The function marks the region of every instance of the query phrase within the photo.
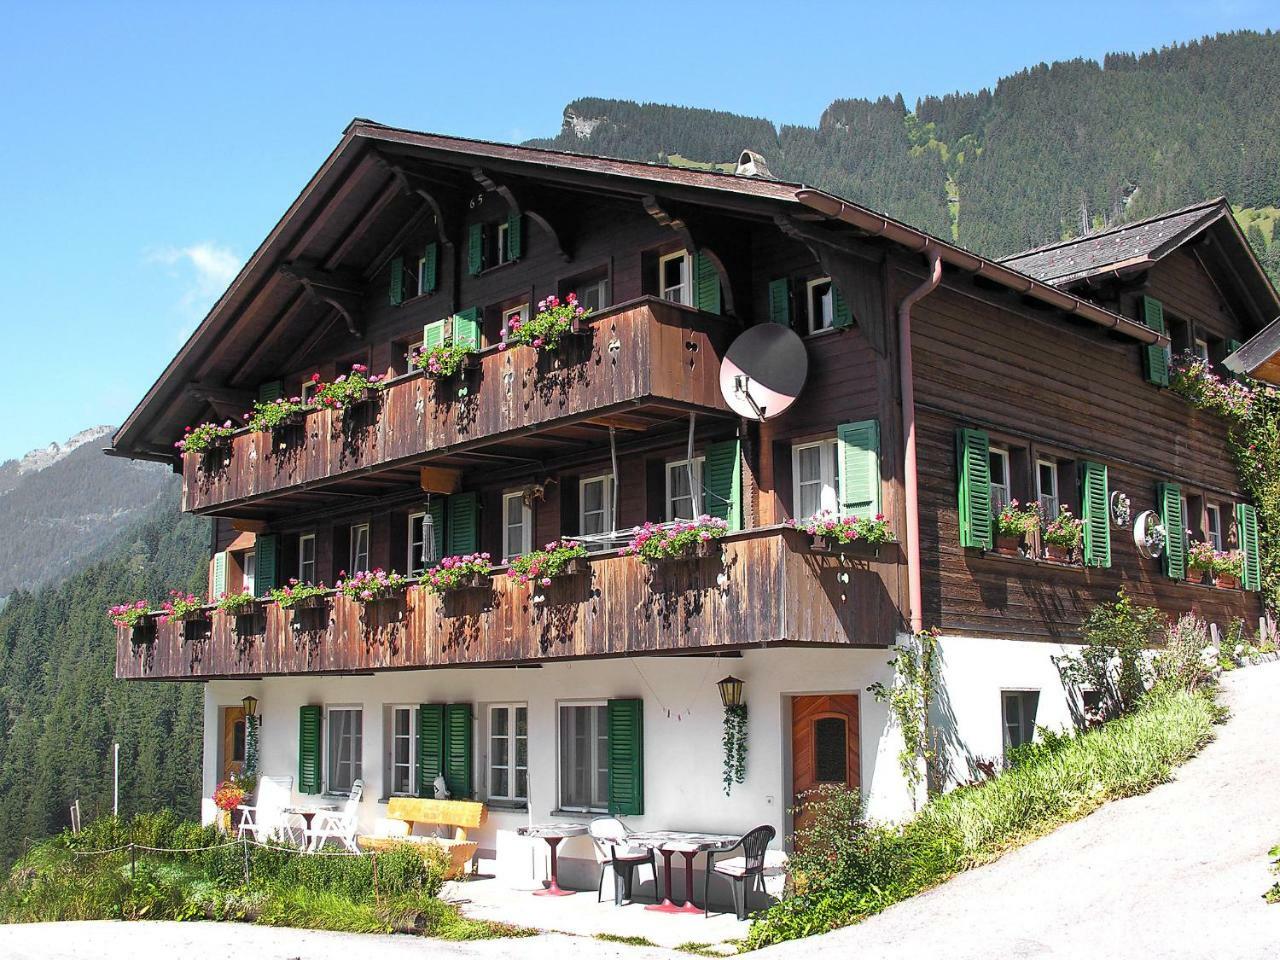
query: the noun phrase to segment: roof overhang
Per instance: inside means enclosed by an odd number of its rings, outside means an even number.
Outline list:
[[[1250,376],[1274,385],[1280,386],[1280,317],[1268,325],[1238,349],[1223,360],[1223,365],[1232,372]]]

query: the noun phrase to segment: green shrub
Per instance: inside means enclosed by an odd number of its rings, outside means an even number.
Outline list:
[[[934,798],[902,826],[856,823],[848,838],[829,841],[824,849],[798,854],[800,870],[835,853],[832,869],[840,875],[840,883],[821,882],[755,916],[746,945],[751,949],[825,931],[857,921],[939,883],[955,873],[984,863],[1064,822],[1084,816],[1106,800],[1141,793],[1168,779],[1174,767],[1196,753],[1212,736],[1212,726],[1222,715],[1208,695],[1158,686],[1136,712],[1076,736],[1060,735],[1039,749],[1016,754],[1016,765],[992,780]],[[837,801],[829,822],[848,815],[847,801]]]

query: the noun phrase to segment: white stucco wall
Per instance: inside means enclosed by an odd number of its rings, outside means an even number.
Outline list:
[[[498,855],[499,867],[513,879],[531,878],[544,868],[545,847],[514,836],[517,825],[551,819],[557,806],[557,702],[634,696],[644,700],[645,758],[645,816],[627,819],[632,829],[676,829],[739,833],[765,822],[776,828],[780,848],[789,829],[788,808],[791,804],[790,697],[797,694],[858,693],[860,705],[860,775],[868,817],[893,820],[910,815],[912,805],[897,763],[902,737],[884,707],[865,691],[870,682],[893,683],[889,650],[773,649],[746,652],[741,658],[650,657],[547,664],[537,669],[496,668],[389,672],[366,676],[304,676],[245,681],[212,681],[205,686],[205,796],[212,793],[220,770],[220,711],[250,693],[259,698],[261,772],[297,777],[298,711],[303,704],[359,705],[364,711],[362,826],[368,830],[384,812],[384,705],[466,701],[475,705],[475,785],[484,800],[486,760],[486,703],[520,702],[529,704],[530,811],[491,809],[488,824],[478,832],[483,856]],[[971,779],[973,759],[999,759],[1003,752],[1002,690],[1039,690],[1036,725],[1063,728],[1073,722],[1070,706],[1051,658],[1069,649],[1059,644],[945,636],[939,642],[939,682],[932,718],[947,760],[950,784]],[[722,784],[722,711],[715,682],[729,672],[744,679],[749,710],[749,752],[746,782],[725,797]],[[562,845],[564,879],[590,886],[596,876],[589,842],[579,837]]]

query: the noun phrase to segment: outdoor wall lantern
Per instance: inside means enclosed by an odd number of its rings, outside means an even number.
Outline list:
[[[742,706],[743,702],[744,681],[731,675],[720,680],[717,684],[723,706],[728,707]]]
[[[247,719],[251,719],[257,717],[257,711],[258,699],[251,695],[247,695],[242,699],[242,703],[244,714]]]

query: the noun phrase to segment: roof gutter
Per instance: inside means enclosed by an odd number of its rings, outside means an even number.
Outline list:
[[[1034,279],[1014,270],[973,254],[898,222],[853,205],[818,190],[803,189],[796,192],[796,199],[806,206],[830,218],[847,223],[869,234],[882,237],[915,252],[935,251],[943,262],[986,279],[1142,343],[1167,345],[1169,338],[1139,323]]]

